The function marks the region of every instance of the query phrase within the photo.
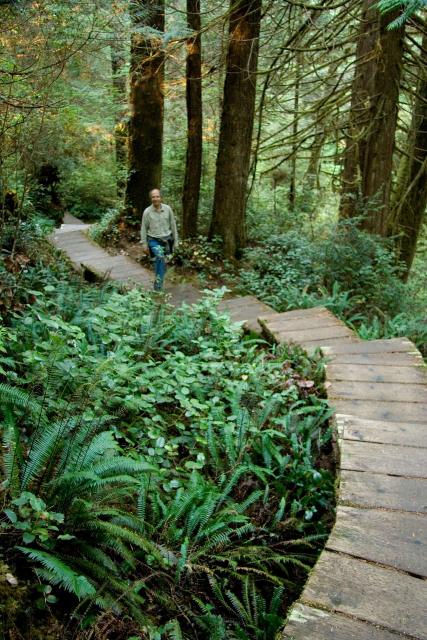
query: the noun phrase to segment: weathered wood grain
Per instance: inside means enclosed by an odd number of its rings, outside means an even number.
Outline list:
[[[339,503],[351,505],[360,505],[366,507],[374,507],[414,512],[427,513],[427,479],[398,477],[367,472],[353,471],[342,469],[340,473],[340,481],[338,497]]]
[[[423,403],[388,402],[384,401],[331,398],[330,401],[331,406],[335,408],[336,413],[351,415],[372,420],[404,422],[425,423],[427,414],[427,404]]]
[[[287,342],[301,342],[308,341],[313,342],[315,341],[322,345],[322,341],[334,338],[340,338],[353,335],[353,332],[345,326],[341,325],[335,325],[331,326],[317,326],[310,329],[280,330],[275,330],[271,332],[278,343]]]
[[[330,355],[345,354],[362,354],[411,352],[417,352],[416,348],[413,343],[406,338],[392,338],[394,339],[389,339],[366,341],[362,341],[349,345],[343,345],[334,347]]]
[[[402,570],[423,577],[427,577],[427,516],[419,514],[386,511],[339,506],[337,510],[336,523],[326,545],[327,549],[341,552]]]
[[[337,415],[335,419],[338,432],[343,439],[392,444],[406,446],[423,447],[427,447],[427,422],[422,423],[397,422],[369,420],[348,416]]]
[[[267,322],[265,323],[270,332],[283,331],[288,331],[308,329],[312,330],[319,327],[328,327],[341,326],[344,324],[331,314],[324,313],[318,316],[300,317],[287,318],[285,317],[272,318]]]
[[[322,339],[320,344],[318,340],[310,340],[298,341],[297,344],[307,351],[310,354],[317,350],[322,351],[324,346],[339,344],[350,341],[354,341],[355,339],[354,335],[349,335],[328,339]]]
[[[370,400],[392,402],[419,403],[423,403],[427,404],[427,387],[420,383],[415,383],[408,385],[398,383],[384,382],[373,382],[351,381],[334,381],[328,389],[328,395],[332,400],[336,397],[345,399]]]
[[[260,334],[262,330],[257,318],[262,314],[273,311],[269,306],[261,302],[256,298],[252,296],[243,296],[238,298],[223,300],[218,307],[220,311],[227,313],[234,322],[243,322],[244,329]]]
[[[317,306],[304,309],[297,309],[278,313],[276,312],[265,314],[260,318],[260,322],[267,322],[272,319],[275,320],[278,318],[305,318],[311,316],[328,315],[332,315],[330,311],[325,307],[321,306]]]
[[[389,367],[387,366],[395,367],[397,366],[402,367],[419,366],[423,364],[422,358],[419,352],[415,351],[409,352],[399,352],[398,354],[394,352],[386,353],[368,353],[354,354],[350,353],[346,354],[338,354],[334,356],[332,352],[333,347],[330,349],[322,348],[324,354],[331,364],[344,365],[358,365]]]
[[[357,471],[366,471],[397,476],[427,478],[426,450],[414,447],[410,447],[345,440],[341,444],[341,458],[340,465],[341,469]]]
[[[421,640],[427,640],[427,581],[390,569],[385,568],[357,559],[324,550],[310,577],[302,596],[303,603],[328,609],[353,616],[389,630],[415,637]]]
[[[403,385],[420,383],[426,385],[427,383],[427,368],[424,366],[402,366],[401,364],[388,366],[366,364],[338,364],[334,361],[326,365],[326,371],[328,380],[333,381],[353,381],[398,383]]]
[[[283,636],[283,640],[404,640],[404,636],[390,632],[365,622],[349,617],[298,603],[292,608]]]
[[[238,297],[226,299],[222,300],[218,306],[220,310],[234,311],[235,310],[242,310],[250,308],[255,308],[259,310],[259,314],[264,313],[268,313],[273,312],[272,308],[270,307],[253,296],[238,296]]]

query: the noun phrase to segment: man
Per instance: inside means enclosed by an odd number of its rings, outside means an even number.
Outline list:
[[[166,256],[171,254],[173,250],[178,244],[178,236],[176,224],[173,212],[170,206],[162,203],[162,198],[160,190],[156,188],[150,191],[149,195],[152,204],[144,210],[142,218],[141,231],[141,241],[145,254],[152,255],[155,259],[155,275],[154,290],[158,291],[162,290],[166,268]]]

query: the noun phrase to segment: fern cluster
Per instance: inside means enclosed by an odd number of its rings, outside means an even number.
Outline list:
[[[164,639],[174,637],[272,638],[305,573],[315,558],[326,530],[325,516],[333,500],[333,477],[318,465],[319,452],[329,445],[328,408],[321,391],[322,360],[310,360],[299,350],[272,350],[260,339],[246,338],[215,308],[221,292],[206,296],[200,304],[173,313],[138,290],[123,293],[109,289],[80,290],[54,280],[23,317],[14,317],[9,333],[21,336],[2,352],[5,363],[13,355],[13,369],[4,371],[0,392],[6,501],[2,522],[7,561],[20,576],[35,570],[43,589],[50,589],[49,607],[56,597],[70,614],[69,624],[89,624],[98,610],[123,621],[130,616],[143,638]]]
[[[121,455],[116,441],[102,419],[90,420],[77,416],[51,422],[47,419],[38,402],[21,390],[0,384],[0,403],[3,408],[2,445],[3,489],[9,501],[1,524],[5,546],[10,552],[19,551],[35,565],[38,578],[52,585],[58,585],[80,599],[93,598],[99,605],[120,611],[124,601],[138,619],[142,618],[140,608],[141,600],[122,564],[134,564],[133,546],[151,552],[153,544],[138,532],[139,524],[138,519],[122,509],[120,505],[136,496],[143,475],[154,471],[155,467],[142,460],[137,460]],[[33,422],[33,432],[27,442],[16,424],[14,410],[22,407],[39,418]],[[35,535],[53,512],[62,516],[55,519],[61,524],[48,528],[44,537]],[[18,509],[27,495],[31,506],[37,501],[44,509]],[[21,542],[33,542],[36,546],[25,546]],[[23,530],[23,539],[19,540]]]

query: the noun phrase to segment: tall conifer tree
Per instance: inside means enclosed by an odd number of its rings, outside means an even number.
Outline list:
[[[223,241],[224,255],[229,258],[238,257],[241,249],[246,245],[245,211],[247,184],[250,162],[251,145],[255,105],[256,80],[261,16],[261,0],[231,0],[229,24],[229,37],[219,144],[217,159],[213,213],[209,236],[219,235]]]
[[[395,15],[380,15],[375,0],[363,0],[357,49],[355,73],[352,88],[352,100],[342,179],[340,214],[342,218],[349,218],[364,214],[363,227],[368,231],[386,236],[388,227],[393,155],[397,117],[399,88],[403,53],[403,29],[388,30],[387,27]]]
[[[192,36],[187,40],[186,81],[187,127],[187,142],[186,165],[182,202],[183,216],[183,237],[189,237],[197,235],[197,227],[198,207],[202,166],[202,96],[201,73],[201,35],[200,0],[187,0],[187,20],[188,26],[193,32]]]
[[[132,7],[132,17],[135,29],[131,39],[130,88],[131,115],[129,124],[128,173],[125,200],[125,210],[130,221],[139,223],[143,211],[149,202],[148,192],[153,188],[160,188],[162,173],[162,157],[164,98],[163,88],[164,78],[164,54],[161,34],[164,30],[165,19],[164,14],[164,0],[134,0]]]

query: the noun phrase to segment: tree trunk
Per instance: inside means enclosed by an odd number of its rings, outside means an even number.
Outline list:
[[[261,17],[261,0],[231,0],[226,76],[224,86],[224,96],[216,171],[213,213],[209,236],[219,235],[222,239],[224,255],[228,258],[239,257],[240,251],[246,244],[245,213],[246,193],[249,167],[255,104],[256,76],[259,44],[259,36]]]
[[[296,183],[297,161],[297,151],[298,147],[297,143],[297,139],[299,124],[299,109],[300,87],[301,73],[302,59],[301,52],[296,52],[295,69],[296,74],[295,78],[294,97],[294,107],[292,131],[293,137],[293,142],[292,144],[293,150],[291,158],[291,171],[289,191],[288,195],[290,208],[291,212],[295,211],[296,199]]]
[[[427,205],[427,35],[423,39],[420,63],[420,77],[414,103],[410,138],[406,155],[402,160],[403,166],[399,172],[399,176],[395,198],[395,225],[391,231],[398,234],[398,256],[407,266],[404,276],[405,281],[409,274],[415,254],[417,242]]]
[[[144,209],[149,203],[149,191],[154,188],[160,188],[162,171],[162,154],[164,99],[163,91],[164,73],[164,54],[160,35],[152,34],[136,31],[131,36],[130,91],[131,114],[129,126],[128,165],[129,172],[126,185],[125,206],[127,218],[130,223],[139,223]],[[135,0],[133,4],[132,18],[136,27],[141,30],[144,26],[164,32],[164,0]]]
[[[357,48],[355,75],[352,86],[352,99],[349,129],[344,160],[340,213],[340,217],[349,218],[364,214],[361,226],[370,232],[386,236],[388,226],[393,154],[403,50],[403,32],[401,28],[388,31],[386,26],[395,18],[395,14],[379,15],[375,0],[364,0],[362,5],[361,26]]]
[[[183,238],[197,236],[198,208],[202,167],[202,97],[201,74],[201,37],[200,0],[187,0],[187,20],[189,28],[193,31],[192,37],[187,40],[186,85],[187,124],[188,122],[186,165],[182,202],[183,216]]]
[[[115,124],[114,131],[116,162],[117,178],[117,186],[118,194],[121,195],[125,187],[125,175],[127,160],[127,126],[125,118],[127,109],[126,80],[123,70],[126,62],[124,53],[121,49],[117,41],[113,39],[110,44],[112,72],[112,78],[115,106]]]

